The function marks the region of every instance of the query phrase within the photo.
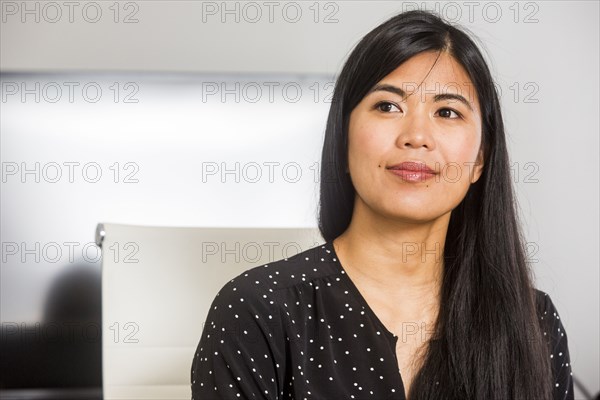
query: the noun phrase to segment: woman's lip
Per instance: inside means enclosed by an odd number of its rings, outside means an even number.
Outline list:
[[[422,182],[432,178],[437,174],[423,171],[412,171],[400,169],[390,169],[389,171],[396,175],[400,177],[404,180],[408,182]]]
[[[407,161],[387,167],[389,169],[394,169],[398,170],[399,169],[403,170],[423,172],[432,173],[436,173],[436,171],[428,166],[425,162],[419,161]]]

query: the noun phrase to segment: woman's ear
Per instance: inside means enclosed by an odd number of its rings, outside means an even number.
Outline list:
[[[484,154],[483,149],[480,149],[477,159],[474,166],[473,171],[472,169],[471,183],[474,183],[478,181],[482,173],[484,165],[484,157],[483,159]]]

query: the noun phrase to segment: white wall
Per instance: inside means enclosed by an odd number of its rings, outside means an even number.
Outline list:
[[[2,184],[2,242],[22,243],[77,242],[76,253],[79,257],[85,243],[92,242],[95,225],[98,221],[181,226],[314,226],[317,191],[312,164],[318,162],[332,81],[353,45],[362,35],[397,11],[423,3],[340,1],[320,4],[317,23],[310,2],[298,2],[303,17],[292,24],[294,5],[278,4],[271,24],[265,2],[258,2],[264,17],[252,24],[252,9],[239,2],[240,22],[201,11],[222,3],[139,1],[119,15],[136,10],[137,23],[113,23],[112,2],[97,2],[103,13],[99,23],[87,22],[80,12],[87,3],[87,19],[94,17],[92,2],[80,4],[70,24],[66,6],[58,23],[48,22],[56,12],[39,2],[40,20],[36,23],[32,14],[21,21],[22,2],[1,1],[0,66],[2,72],[1,149],[3,172],[14,162],[32,167],[34,163],[95,162],[101,166],[104,178],[98,183],[87,183],[77,168],[74,182],[33,182],[29,175],[25,184],[11,174]],[[468,2],[428,3],[427,8],[440,7],[445,18],[452,19],[460,12],[458,23],[474,32],[482,41],[500,90],[517,190],[528,239],[536,249],[538,287],[553,296],[568,334],[574,373],[593,392],[600,390],[599,367],[598,172],[599,46],[598,2],[482,2],[469,9]],[[66,263],[21,261],[18,254],[2,262],[2,321],[26,321],[40,318],[45,288]],[[236,183],[231,175],[201,182],[202,164],[212,161],[251,167],[254,161],[262,166],[263,180],[252,184],[250,174]],[[212,82],[240,83],[240,103],[231,100],[233,95],[202,97]],[[293,184],[293,169],[283,176],[279,167],[272,183],[267,182],[267,162],[298,163],[303,176]],[[81,88],[88,83],[90,97],[95,86],[103,91],[97,104],[85,99]],[[21,83],[32,89],[38,82],[40,102],[30,93],[21,101]],[[264,92],[258,103],[251,101],[252,81]],[[273,103],[268,99],[268,82],[279,82]],[[298,103],[288,99],[296,85],[303,89]],[[116,184],[110,167],[118,161],[121,174]],[[138,183],[124,183],[124,174],[134,171]],[[68,82],[74,82],[74,101],[68,101]],[[59,101],[51,102],[57,86],[64,90]],[[56,72],[60,75],[21,75],[25,72]],[[332,12],[337,22],[323,23],[324,16]],[[19,91],[13,95],[8,94],[16,81]],[[138,103],[126,103],[127,93]],[[24,2],[33,10],[36,2]]]
[[[136,1],[126,8],[122,2],[115,24],[116,9],[111,2],[97,2],[97,6],[87,2],[73,8],[71,24],[68,6],[44,8],[43,2],[35,11],[35,1],[26,3],[3,1],[5,23],[2,32],[2,58],[0,65],[3,70],[95,70],[239,72],[335,73],[351,45],[367,30],[399,8],[394,2],[377,2],[367,5],[362,2],[311,2],[268,2]],[[27,15],[26,8],[35,12]],[[57,18],[57,10],[61,11],[61,17]]]

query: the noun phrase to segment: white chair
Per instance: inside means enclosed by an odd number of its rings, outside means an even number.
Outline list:
[[[102,249],[102,350],[103,392],[105,400],[191,399],[190,374],[194,352],[201,336],[203,325],[211,303],[218,291],[227,281],[249,268],[288,257],[324,242],[317,228],[288,229],[284,228],[203,228],[140,226],[106,223],[101,223],[96,228],[96,242]]]

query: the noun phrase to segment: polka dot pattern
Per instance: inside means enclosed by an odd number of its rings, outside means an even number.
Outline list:
[[[331,240],[289,258],[251,268],[232,279],[223,286],[214,299],[208,312],[200,340],[193,358],[191,373],[192,399],[372,399],[405,400],[405,392],[396,357],[395,349],[398,338],[383,325],[344,270],[336,255]],[[562,328],[558,336],[549,336],[556,339],[555,353],[558,375],[555,393],[568,391],[566,395],[554,399],[572,399],[572,386],[566,339],[562,325],[552,325],[552,329]],[[542,292],[538,292],[547,313],[553,316],[555,310],[548,296]]]
[[[553,400],[574,400],[573,377],[566,332],[557,309],[548,294],[542,291],[536,289],[538,304],[538,310],[543,336],[548,344],[549,348],[549,352],[548,356],[551,360],[554,384],[553,388],[554,392]]]

